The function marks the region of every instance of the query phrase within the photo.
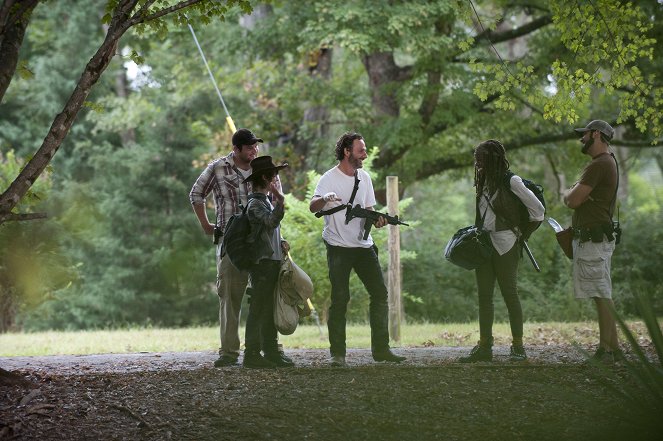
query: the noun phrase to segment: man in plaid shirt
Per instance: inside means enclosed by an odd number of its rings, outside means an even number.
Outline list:
[[[250,182],[243,182],[252,173],[250,162],[258,156],[259,145],[263,140],[255,136],[250,130],[242,128],[236,131],[232,138],[233,150],[229,154],[210,163],[195,182],[189,196],[194,211],[206,235],[213,235],[215,224],[210,223],[207,215],[205,198],[213,192],[216,215],[216,225],[223,231],[229,218],[247,204],[248,194],[252,191]],[[227,255],[222,253],[220,240],[216,250],[217,272],[217,292],[220,304],[219,312],[221,347],[219,351],[220,358],[213,363],[217,367],[236,365],[239,354],[240,342],[238,331],[241,304],[248,280],[248,273],[237,270],[231,263]]]

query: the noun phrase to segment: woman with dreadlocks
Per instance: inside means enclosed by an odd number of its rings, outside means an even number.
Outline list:
[[[510,165],[506,157],[505,149],[499,141],[489,139],[479,144],[474,150],[475,164],[476,212],[476,226],[483,220],[483,229],[489,231],[494,251],[489,261],[476,269],[479,309],[480,340],[468,356],[459,358],[461,363],[469,363],[484,361],[492,361],[494,307],[493,300],[495,281],[498,283],[507,308],[512,335],[512,343],[510,351],[510,361],[523,361],[527,359],[523,344],[523,316],[517,290],[517,272],[523,242],[544,218],[544,207],[532,192],[526,188],[519,176],[508,173]],[[514,198],[518,197],[527,208],[530,222],[528,231],[520,231],[518,227],[519,219],[518,201]]]

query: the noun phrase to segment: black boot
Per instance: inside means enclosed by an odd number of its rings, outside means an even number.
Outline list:
[[[273,352],[265,352],[264,358],[269,361],[273,363],[277,367],[294,367],[295,365],[294,361],[288,357],[282,352],[278,351]]]
[[[247,368],[275,368],[276,366],[273,362],[265,358],[261,355],[259,351],[252,350],[248,350],[244,352],[243,366]]]
[[[372,356],[375,361],[383,361],[399,363],[406,360],[406,357],[397,355],[391,352],[391,351],[388,347],[387,349],[375,351],[372,352]]]
[[[491,362],[493,357],[492,350],[492,346],[483,346],[478,343],[471,351],[469,355],[464,357],[460,357],[458,361],[461,363],[472,363],[485,361]]]

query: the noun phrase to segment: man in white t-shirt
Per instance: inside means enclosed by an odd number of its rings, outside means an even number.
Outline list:
[[[331,303],[328,315],[328,330],[330,343],[331,365],[336,366],[346,366],[346,313],[350,295],[349,284],[350,272],[354,270],[368,291],[370,301],[369,312],[371,332],[371,350],[375,361],[401,362],[406,358],[393,354],[389,347],[388,320],[388,295],[378,258],[377,249],[370,235],[363,239],[364,222],[371,222],[367,219],[355,218],[346,223],[346,211],[348,204],[352,206],[357,205],[372,210],[376,200],[370,176],[362,167],[367,155],[366,145],[362,136],[357,133],[344,133],[336,143],[336,158],[339,162],[337,166],[329,170],[321,177],[310,203],[311,212],[323,211],[325,223],[322,236],[327,248],[327,257],[331,287]],[[384,217],[374,223],[376,228],[384,227],[387,223]],[[337,206],[341,210],[333,210]]]

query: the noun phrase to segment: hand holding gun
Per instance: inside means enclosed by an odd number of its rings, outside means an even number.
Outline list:
[[[346,224],[355,218],[362,218],[366,219],[364,227],[364,234],[363,239],[366,240],[373,225],[380,220],[380,218],[386,219],[386,223],[393,225],[403,225],[410,226],[408,224],[399,220],[398,216],[392,216],[372,210],[368,210],[363,208],[358,204],[346,213]]]

